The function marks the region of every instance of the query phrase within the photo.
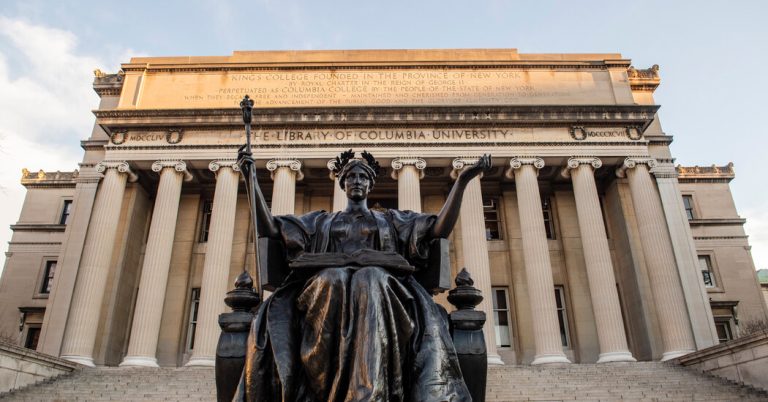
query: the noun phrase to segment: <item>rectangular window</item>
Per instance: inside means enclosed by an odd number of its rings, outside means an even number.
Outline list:
[[[73,202],[72,200],[64,200],[62,211],[60,218],[59,224],[68,224],[71,213],[72,206]]]
[[[701,270],[704,283],[706,288],[713,288],[717,286],[714,274],[712,267],[711,259],[709,255],[699,255],[698,257],[699,265]]]
[[[558,319],[561,338],[561,342],[563,347],[569,347],[570,343],[569,337],[568,322],[565,300],[564,290],[563,286],[556,286],[555,291],[557,314]]]
[[[492,288],[495,331],[497,347],[507,347],[511,346],[509,307],[507,288],[497,287]]]
[[[692,195],[683,195],[682,198],[683,198],[683,202],[686,214],[688,220],[692,220],[695,216],[694,217],[693,199]]]
[[[487,240],[499,240],[502,238],[500,229],[501,225],[500,219],[498,198],[488,198],[483,200],[483,208],[485,225],[486,237]]]
[[[209,232],[210,228],[210,224],[212,213],[212,201],[208,200],[203,202],[202,213],[202,218],[200,230],[199,242],[204,243],[208,241]]]
[[[57,265],[57,261],[53,260],[49,261],[46,261],[45,266],[45,270],[39,293],[44,294],[49,294],[52,288],[53,279],[54,277]]]
[[[41,327],[34,327],[30,326],[28,328],[24,346],[29,349],[36,350],[39,338],[41,331]]]
[[[731,328],[729,320],[721,320],[715,319],[716,330],[718,335],[719,343],[723,343],[733,339]]]
[[[200,298],[200,288],[192,288],[191,291],[190,303],[189,312],[189,321],[187,337],[187,350],[193,350],[196,331],[196,327],[198,318],[198,314]]]
[[[542,204],[543,216],[545,227],[546,235],[547,239],[555,239],[555,234],[552,209],[550,199],[549,197],[542,197]]]

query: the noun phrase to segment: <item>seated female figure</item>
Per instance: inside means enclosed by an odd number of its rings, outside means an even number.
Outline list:
[[[381,212],[367,209],[367,197],[377,178],[379,166],[370,154],[363,152],[365,161],[353,159],[354,154],[348,150],[338,158],[335,172],[349,201],[345,211],[332,213],[317,211],[301,216],[272,216],[259,189],[250,155],[241,153],[239,163],[250,184],[248,189],[260,236],[268,236],[283,242],[291,271],[284,283],[259,307],[249,335],[246,365],[236,399],[251,401],[470,401],[470,397],[462,377],[444,313],[411,274],[425,265],[429,241],[447,237],[456,223],[464,189],[469,181],[490,167],[490,156],[484,156],[474,165],[461,172],[439,215],[392,210]]]

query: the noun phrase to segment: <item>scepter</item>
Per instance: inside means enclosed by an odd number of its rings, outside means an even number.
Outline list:
[[[244,177],[246,190],[249,206],[254,243],[256,243],[258,236],[256,221],[255,204],[252,192],[254,188],[255,173],[253,164],[246,169],[241,169],[241,173]],[[246,138],[245,153],[252,158],[251,135],[252,109],[255,102],[246,95],[240,103],[246,134]],[[255,274],[257,282],[259,285],[257,292],[260,298],[262,294],[261,283],[258,264],[260,263],[256,257],[256,270]],[[244,271],[247,269],[244,264]]]

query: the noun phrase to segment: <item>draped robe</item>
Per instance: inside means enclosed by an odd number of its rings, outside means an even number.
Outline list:
[[[259,308],[252,324],[247,346],[246,363],[236,400],[261,401],[471,401],[450,336],[445,310],[435,304],[428,292],[408,272],[426,266],[428,236],[437,217],[408,211],[389,210],[385,212],[373,211],[357,220],[346,212],[328,213],[320,210],[301,216],[275,216],[292,270],[283,284]]]

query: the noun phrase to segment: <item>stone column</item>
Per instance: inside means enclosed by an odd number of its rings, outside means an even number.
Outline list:
[[[563,352],[556,309],[555,293],[548,246],[544,224],[541,198],[537,178],[538,170],[544,167],[543,159],[535,157],[515,157],[510,162],[510,169],[506,175],[514,177],[518,202],[519,214],[522,236],[523,254],[532,315],[536,354],[532,365],[551,363],[571,363]]]
[[[334,213],[345,209],[347,205],[347,199],[345,191],[341,189],[338,180],[334,175],[333,170],[335,169],[336,163],[335,159],[328,160],[327,167],[330,171],[329,176],[330,180],[334,182],[333,189],[332,209]]]
[[[484,300],[476,307],[485,313],[488,318],[483,327],[489,364],[504,364],[497,351],[493,318],[492,291],[490,276],[490,268],[485,230],[482,198],[480,181],[481,177],[479,176],[469,182],[464,193],[460,214],[462,237],[462,250],[466,269],[471,275],[475,282],[475,287],[481,290]],[[453,160],[452,166],[454,170],[452,175],[455,179],[459,171],[466,167],[477,163],[479,157],[462,157]]]
[[[93,354],[104,293],[114,247],[125,188],[127,180],[136,181],[137,177],[130,169],[128,163],[123,161],[104,161],[96,165],[96,172],[105,174],[92,208],[91,218],[75,285],[61,350],[61,357],[74,362],[93,367]]]
[[[426,160],[416,157],[399,157],[392,160],[391,165],[393,169],[392,174],[392,178],[398,181],[398,210],[410,210],[416,212],[422,212],[420,186],[420,181],[424,176],[424,170],[426,167]]]
[[[301,162],[296,159],[272,159],[267,162],[266,167],[271,173],[271,177],[274,182],[272,199],[271,204],[271,212],[275,215],[282,215],[295,214],[295,191],[296,181],[303,180],[303,175],[301,171]]]
[[[692,326],[695,343],[699,350],[719,343],[708,295],[701,276],[701,272],[698,263],[698,255],[684,207],[680,190],[678,184],[677,171],[672,163],[663,163],[656,166],[652,171],[655,177],[668,227],[685,299]]]
[[[156,352],[169,271],[183,178],[188,182],[192,177],[187,170],[186,164],[182,161],[161,160],[153,163],[152,170],[161,174],[154,206],[141,275],[127,355],[119,366],[139,366],[158,367],[156,356]]]
[[[694,351],[695,346],[678,273],[664,214],[659,197],[648,169],[656,166],[656,160],[648,157],[631,157],[626,159],[617,172],[618,177],[627,177],[637,220],[643,252],[648,270],[650,283],[655,305],[664,347],[662,361],[670,360]]]
[[[203,270],[197,329],[195,336],[193,353],[186,366],[214,366],[217,343],[221,331],[218,324],[218,315],[227,311],[224,301],[228,288],[228,282],[231,258],[239,180],[239,168],[234,160],[216,160],[209,163],[209,169],[216,173],[216,183],[208,242],[206,246],[206,255]]]
[[[602,161],[594,157],[569,158],[567,166],[562,172],[565,177],[571,176],[577,208],[577,215],[586,266],[590,292],[600,348],[598,363],[617,362],[636,362],[628,348],[610,252],[593,170],[602,167]]]
[[[709,303],[709,295],[702,279],[698,255],[688,219],[683,204],[683,199],[677,180],[677,170],[671,162],[656,165],[652,172],[655,177],[668,227],[680,279],[683,286],[683,294],[693,330],[693,336],[697,349],[703,349],[720,343]]]

